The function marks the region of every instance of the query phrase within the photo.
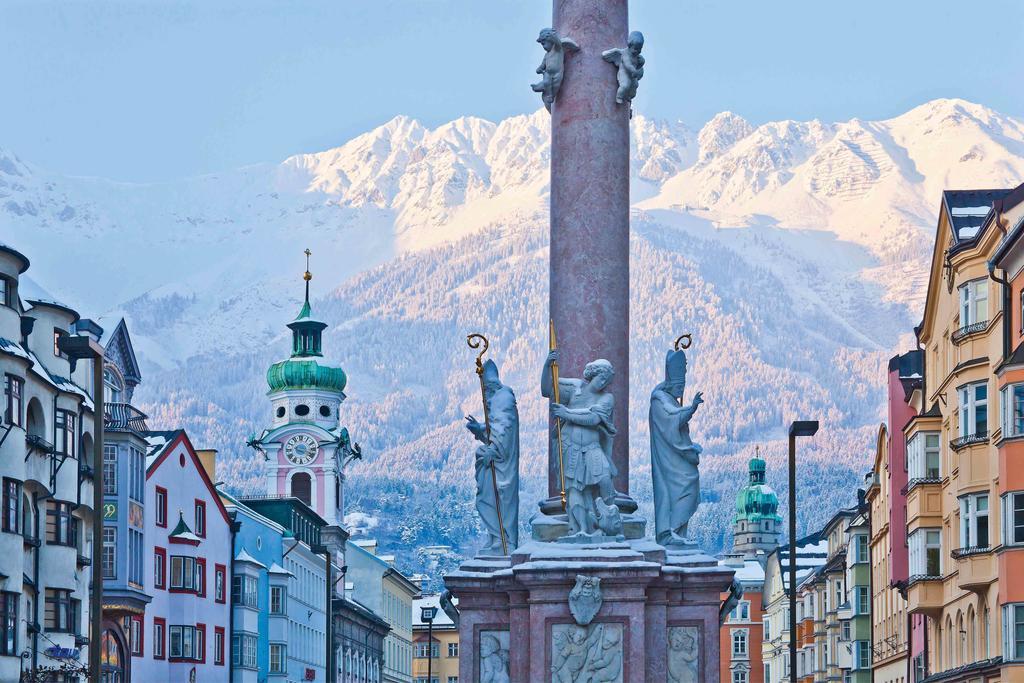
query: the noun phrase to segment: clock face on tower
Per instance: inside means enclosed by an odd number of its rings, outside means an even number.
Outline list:
[[[287,458],[291,463],[298,465],[308,464],[314,460],[317,454],[318,448],[318,442],[312,437],[306,434],[297,434],[289,439],[285,444],[284,451]]]

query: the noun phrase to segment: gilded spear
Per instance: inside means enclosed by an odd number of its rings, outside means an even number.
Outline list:
[[[486,435],[485,443],[489,445],[491,432],[488,404],[484,380],[484,371],[482,358],[489,348],[489,342],[484,335],[477,333],[467,335],[467,344],[472,349],[482,348],[476,358],[476,370],[480,383],[483,406]],[[495,500],[495,506],[498,518],[500,536],[504,555],[508,555],[508,548],[501,507],[496,472],[493,460],[490,464],[491,476]]]
[[[560,485],[561,503],[563,511],[566,510],[566,494],[563,451],[563,443],[561,429],[561,420],[555,417],[555,422],[559,462],[560,478]],[[553,400],[555,404],[560,403],[559,378],[559,369],[557,361],[552,361],[551,365],[551,369],[553,389]],[[549,351],[553,351],[557,349],[556,337],[553,319],[549,319]]]

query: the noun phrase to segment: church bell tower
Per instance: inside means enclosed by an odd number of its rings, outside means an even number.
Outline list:
[[[766,484],[766,462],[760,458],[759,451],[749,462],[749,482],[738,493],[736,503],[736,514],[734,520],[734,541],[733,554],[741,555],[749,559],[764,558],[777,547],[782,520],[778,513],[778,497],[772,488]]]
[[[343,519],[343,466],[346,458],[353,453],[347,430],[340,425],[340,407],[345,398],[346,375],[342,368],[329,365],[323,361],[323,332],[328,325],[314,316],[309,297],[311,274],[308,263],[311,252],[306,249],[305,300],[296,318],[286,326],[291,330],[292,346],[289,357],[270,366],[267,372],[268,394],[272,410],[271,424],[255,442],[266,455],[266,493],[276,496],[290,496],[300,499],[330,524],[341,526]]]

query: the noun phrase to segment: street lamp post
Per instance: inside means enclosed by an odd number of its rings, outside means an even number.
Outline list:
[[[93,389],[92,393],[94,420],[93,435],[93,537],[92,543],[90,620],[89,639],[89,681],[100,682],[101,663],[102,606],[103,586],[102,570],[103,490],[104,412],[104,384],[103,379],[104,347],[87,335],[63,335],[58,340],[59,348],[74,362],[81,359],[91,359],[93,363]]]
[[[790,683],[797,683],[797,646],[796,623],[796,483],[796,463],[795,444],[797,436],[812,436],[818,431],[819,425],[818,421],[793,421],[789,429],[789,448],[788,452],[789,460],[789,577],[790,591],[789,602],[790,612],[789,617],[790,645]]]
[[[427,623],[428,627],[428,645],[427,649],[428,657],[428,668],[427,683],[432,683],[432,661],[433,657],[432,624],[436,616],[437,608],[430,606],[421,606],[421,621]]]

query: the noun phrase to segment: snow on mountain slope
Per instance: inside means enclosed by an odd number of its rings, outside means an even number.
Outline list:
[[[317,313],[331,323],[325,345],[351,377],[345,418],[369,457],[352,472],[353,505],[384,520],[397,517],[414,526],[381,531],[407,540],[466,543],[473,519],[454,516],[442,538],[426,532],[437,496],[446,497],[453,510],[464,508],[469,450],[460,423],[463,412],[476,410],[462,339],[470,329],[490,332],[495,354],[520,397],[524,434],[524,522],[531,514],[528,502],[541,481],[544,407],[534,391],[545,326],[549,116],[543,110],[494,123],[467,116],[434,129],[402,116],[330,150],[175,182],[143,185],[57,176],[0,149],[0,238],[30,255],[35,280],[88,315],[127,316],[147,376],[138,393],[157,426],[186,426],[200,443],[221,449],[225,477],[241,488],[252,486],[261,466],[240,444],[267,419],[262,373],[287,350],[283,324],[298,310],[303,247],[312,248]],[[886,121],[750,123],[728,111],[714,117],[696,135],[684,125],[634,117],[632,124],[633,262],[633,482],[642,501],[649,497],[644,448],[646,392],[657,380],[660,354],[675,333],[696,331],[693,386],[704,390],[709,405],[695,432],[710,455],[705,483],[713,500],[701,511],[701,539],[720,544],[737,472],[758,441],[770,451],[787,416],[817,414],[829,427],[813,455],[806,485],[824,497],[823,515],[856,485],[882,411],[881,369],[918,317],[941,189],[1016,185],[1024,175],[1024,123],[961,100],[935,100]],[[410,481],[433,482],[441,491],[424,503]],[[79,278],[83,268],[106,270],[107,278]]]

